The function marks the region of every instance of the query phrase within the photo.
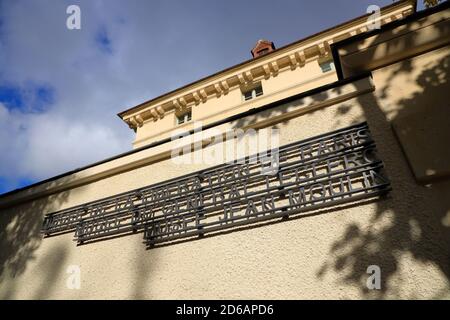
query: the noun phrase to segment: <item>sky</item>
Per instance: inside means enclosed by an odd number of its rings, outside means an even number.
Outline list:
[[[367,6],[372,5],[386,6],[393,0],[371,0],[273,1],[161,0],[98,0],[76,1],[50,0],[0,0],[0,194],[10,191],[130,150],[134,134],[118,117],[117,113],[176,88],[251,58],[250,51],[257,40],[263,38],[273,41],[279,47],[366,13]],[[81,11],[81,29],[68,29],[66,23],[69,16],[65,11],[69,5],[78,5]]]

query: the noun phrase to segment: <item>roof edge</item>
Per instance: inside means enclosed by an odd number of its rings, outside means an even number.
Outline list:
[[[313,34],[278,48],[262,56],[249,59],[237,64],[214,73],[208,76],[199,79],[180,87],[143,102],[135,106],[122,111],[117,114],[122,120],[125,114],[143,107],[149,103],[153,102],[183,90],[207,80],[218,76],[222,74],[244,66],[268,57],[273,56],[280,52],[289,48],[289,47],[297,45],[303,42],[333,30],[333,29],[340,28],[346,25],[369,16],[372,14],[367,12],[366,14],[356,17]],[[417,0],[401,0],[380,8],[383,10],[387,10],[410,3],[414,8],[415,13],[417,10]]]

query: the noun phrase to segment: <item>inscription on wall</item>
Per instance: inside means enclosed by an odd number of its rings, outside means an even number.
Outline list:
[[[143,232],[146,244],[150,246],[160,243],[201,236],[226,229],[260,222],[272,219],[283,219],[306,212],[378,196],[390,190],[389,182],[382,172],[383,163],[377,158],[375,144],[371,137],[367,124],[363,123],[280,147],[277,151],[269,151],[269,157],[276,159],[277,169],[276,174],[265,174],[267,163],[259,159],[256,155],[237,162],[220,165],[142,188],[46,215],[43,224],[42,231],[46,236],[75,231],[75,240],[80,244],[121,235]]]

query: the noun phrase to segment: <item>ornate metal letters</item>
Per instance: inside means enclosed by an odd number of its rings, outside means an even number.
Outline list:
[[[277,169],[275,174],[266,174],[263,169],[266,163],[255,155],[233,163],[224,164],[135,190],[46,215],[43,223],[42,232],[47,236],[74,231],[76,241],[80,244],[121,235],[143,232],[145,241],[148,246],[181,239],[197,237],[235,227],[257,223],[272,219],[282,219],[305,212],[347,203],[378,196],[390,190],[390,184],[382,172],[383,163],[376,156],[375,144],[370,135],[366,122],[305,140],[289,144],[269,152],[269,156],[276,160]]]

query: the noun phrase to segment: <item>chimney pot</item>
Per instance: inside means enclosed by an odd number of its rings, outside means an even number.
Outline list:
[[[260,41],[259,39],[251,51],[251,53],[253,57],[254,58],[258,57],[273,51],[275,50],[275,46],[274,46],[273,42],[267,40],[261,39]]]

